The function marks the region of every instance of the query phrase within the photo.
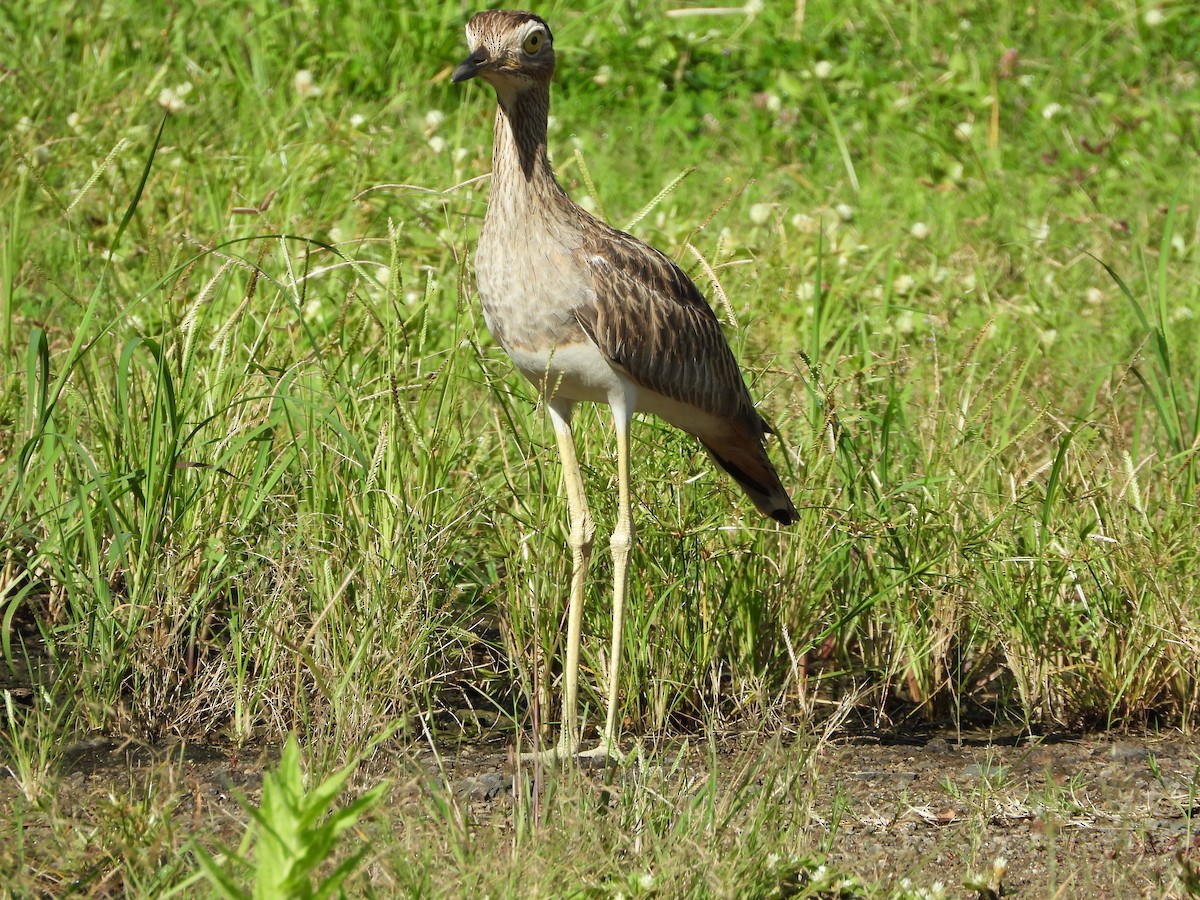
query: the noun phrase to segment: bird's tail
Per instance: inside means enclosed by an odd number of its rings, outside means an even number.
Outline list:
[[[710,457],[736,481],[761,513],[785,525],[798,521],[798,514],[760,440],[754,440],[746,436],[727,436],[719,440],[700,440]]]

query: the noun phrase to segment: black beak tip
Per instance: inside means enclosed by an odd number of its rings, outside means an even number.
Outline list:
[[[465,59],[456,67],[451,77],[452,84],[468,80],[478,74],[481,69],[486,65],[488,58],[485,50],[481,47]]]

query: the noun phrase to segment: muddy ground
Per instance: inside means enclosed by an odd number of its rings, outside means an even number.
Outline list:
[[[1183,737],[1069,736],[1029,737],[943,732],[919,735],[844,735],[772,752],[812,753],[806,775],[809,810],[806,837],[833,869],[890,886],[905,878],[922,887],[943,881],[950,896],[978,896],[963,884],[974,872],[993,877],[995,860],[1004,859],[1002,897],[1146,897],[1181,896],[1180,877],[1189,864],[1200,864],[1200,840],[1191,823],[1200,809],[1200,743]],[[112,796],[138,795],[138,785],[157,784],[178,794],[171,813],[181,831],[202,829],[236,845],[245,817],[233,795],[257,798],[264,765],[271,765],[278,752],[185,747],[153,748],[106,740],[79,744],[66,754],[54,804],[56,817],[90,824],[111,813]],[[465,804],[476,827],[506,827],[513,810],[513,767],[503,737],[438,752],[417,749],[370,765],[403,769],[391,802],[410,803],[415,792],[450,789]],[[685,764],[702,782],[714,758],[711,749],[686,751]],[[39,826],[27,817],[22,840],[30,861],[38,861]],[[19,802],[15,779],[0,777],[0,810]],[[743,766],[748,751],[744,745],[717,753],[718,765]],[[614,791],[632,775],[628,769],[613,776]],[[106,895],[104,884],[91,884],[90,895]],[[586,775],[600,782],[602,771]]]

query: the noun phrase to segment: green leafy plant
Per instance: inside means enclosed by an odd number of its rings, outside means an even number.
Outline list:
[[[252,887],[248,891],[222,862],[197,847],[196,854],[202,873],[225,900],[279,900],[286,898],[318,900],[339,895],[343,884],[361,862],[370,846],[364,842],[324,875],[318,871],[332,859],[339,836],[348,830],[381,798],[388,784],[377,785],[345,808],[332,808],[347,779],[357,769],[357,759],[313,787],[307,786],[295,735],[288,738],[278,768],[264,777],[260,807],[246,806],[253,822],[243,842],[242,852],[226,854],[227,861],[251,873]],[[247,858],[246,845],[253,847],[253,859]]]

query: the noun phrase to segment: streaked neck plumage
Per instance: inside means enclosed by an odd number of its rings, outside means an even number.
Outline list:
[[[507,85],[497,86],[498,106],[494,128],[493,171],[490,206],[500,203],[510,208],[523,207],[530,202],[551,206],[560,206],[562,202],[570,203],[565,192],[556,182],[547,151],[547,129],[550,99],[549,83],[537,81],[514,88]]]

